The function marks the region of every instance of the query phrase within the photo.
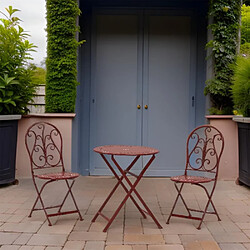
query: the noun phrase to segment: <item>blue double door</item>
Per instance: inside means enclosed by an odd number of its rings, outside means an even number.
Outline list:
[[[90,127],[90,175],[109,175],[110,172],[100,156],[93,152],[93,148],[97,146],[114,144],[133,145],[140,145],[154,147],[160,150],[154,162],[146,174],[152,176],[171,176],[183,172],[185,161],[185,146],[187,135],[194,126],[195,114],[195,81],[196,35],[192,15],[187,13],[143,11],[118,12],[104,11],[100,12],[96,11],[93,21],[92,39],[91,88]],[[146,160],[146,156],[137,165],[134,171],[139,171]],[[121,156],[120,161],[123,166],[127,165],[130,159]]]

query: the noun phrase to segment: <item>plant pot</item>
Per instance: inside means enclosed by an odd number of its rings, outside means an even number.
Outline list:
[[[15,177],[15,173],[16,153],[17,135],[18,121],[21,117],[21,115],[3,115],[1,116],[0,117],[0,184],[5,184],[14,183],[16,182]]]
[[[237,117],[233,119],[236,121],[238,125],[238,129],[239,147],[239,183],[242,183],[248,186],[250,186],[250,136],[250,118],[241,117]]]

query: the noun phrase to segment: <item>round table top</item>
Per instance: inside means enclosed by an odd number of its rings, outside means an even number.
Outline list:
[[[96,152],[101,154],[116,155],[139,156],[137,155],[153,155],[159,153],[159,150],[158,150],[154,148],[142,146],[138,146],[122,145],[106,145],[104,146],[100,146],[93,149]]]

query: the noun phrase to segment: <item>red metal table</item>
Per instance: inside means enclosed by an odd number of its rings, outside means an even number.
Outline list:
[[[144,174],[151,164],[155,158],[155,154],[160,153],[157,149],[141,146],[114,145],[107,145],[94,148],[94,151],[100,154],[103,159],[117,180],[118,181],[102,205],[92,220],[94,223],[99,215],[106,219],[108,222],[103,231],[105,233],[110,226],[129,197],[130,197],[133,202],[137,208],[144,218],[146,218],[146,214],[152,217],[153,220],[160,229],[162,228],[160,224],[155,217],[145,202],[136,189],[136,187],[139,183]],[[120,184],[126,193],[124,198],[116,210],[111,218],[109,218],[102,213],[102,211],[112,196]],[[146,155],[152,156],[151,157],[142,169],[138,176],[130,171],[141,156],[145,156]],[[120,166],[114,156],[134,156],[133,160],[125,170]],[[118,175],[109,161],[106,155],[111,155],[111,159],[114,164],[121,174],[121,176]],[[143,205],[144,209],[141,208],[135,199],[132,195],[133,192],[141,203]],[[128,174],[136,178],[134,184],[128,179],[127,173]],[[123,182],[124,181],[129,185],[130,189],[129,190]]]

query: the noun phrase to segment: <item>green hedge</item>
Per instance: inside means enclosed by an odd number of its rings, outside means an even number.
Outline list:
[[[77,18],[80,14],[80,10],[78,7],[77,0],[47,0],[46,4],[47,10],[47,57],[46,64],[47,68],[46,83],[46,112],[66,112],[64,113],[74,112],[75,108],[76,90],[76,86],[78,85],[77,78],[77,48],[80,43],[76,39],[76,33],[78,30],[76,23]]]
[[[213,22],[210,26],[212,32],[213,38],[212,40],[208,42],[207,47],[212,49],[212,57],[214,64],[214,78],[207,81],[207,85],[205,89],[205,95],[209,94],[212,103],[212,107],[210,110],[210,114],[232,114],[233,110],[233,104],[231,92],[232,79],[233,73],[232,66],[235,62],[238,43],[239,20],[240,16],[241,4],[240,0],[211,0],[210,4],[210,8],[209,15],[213,20]]]

